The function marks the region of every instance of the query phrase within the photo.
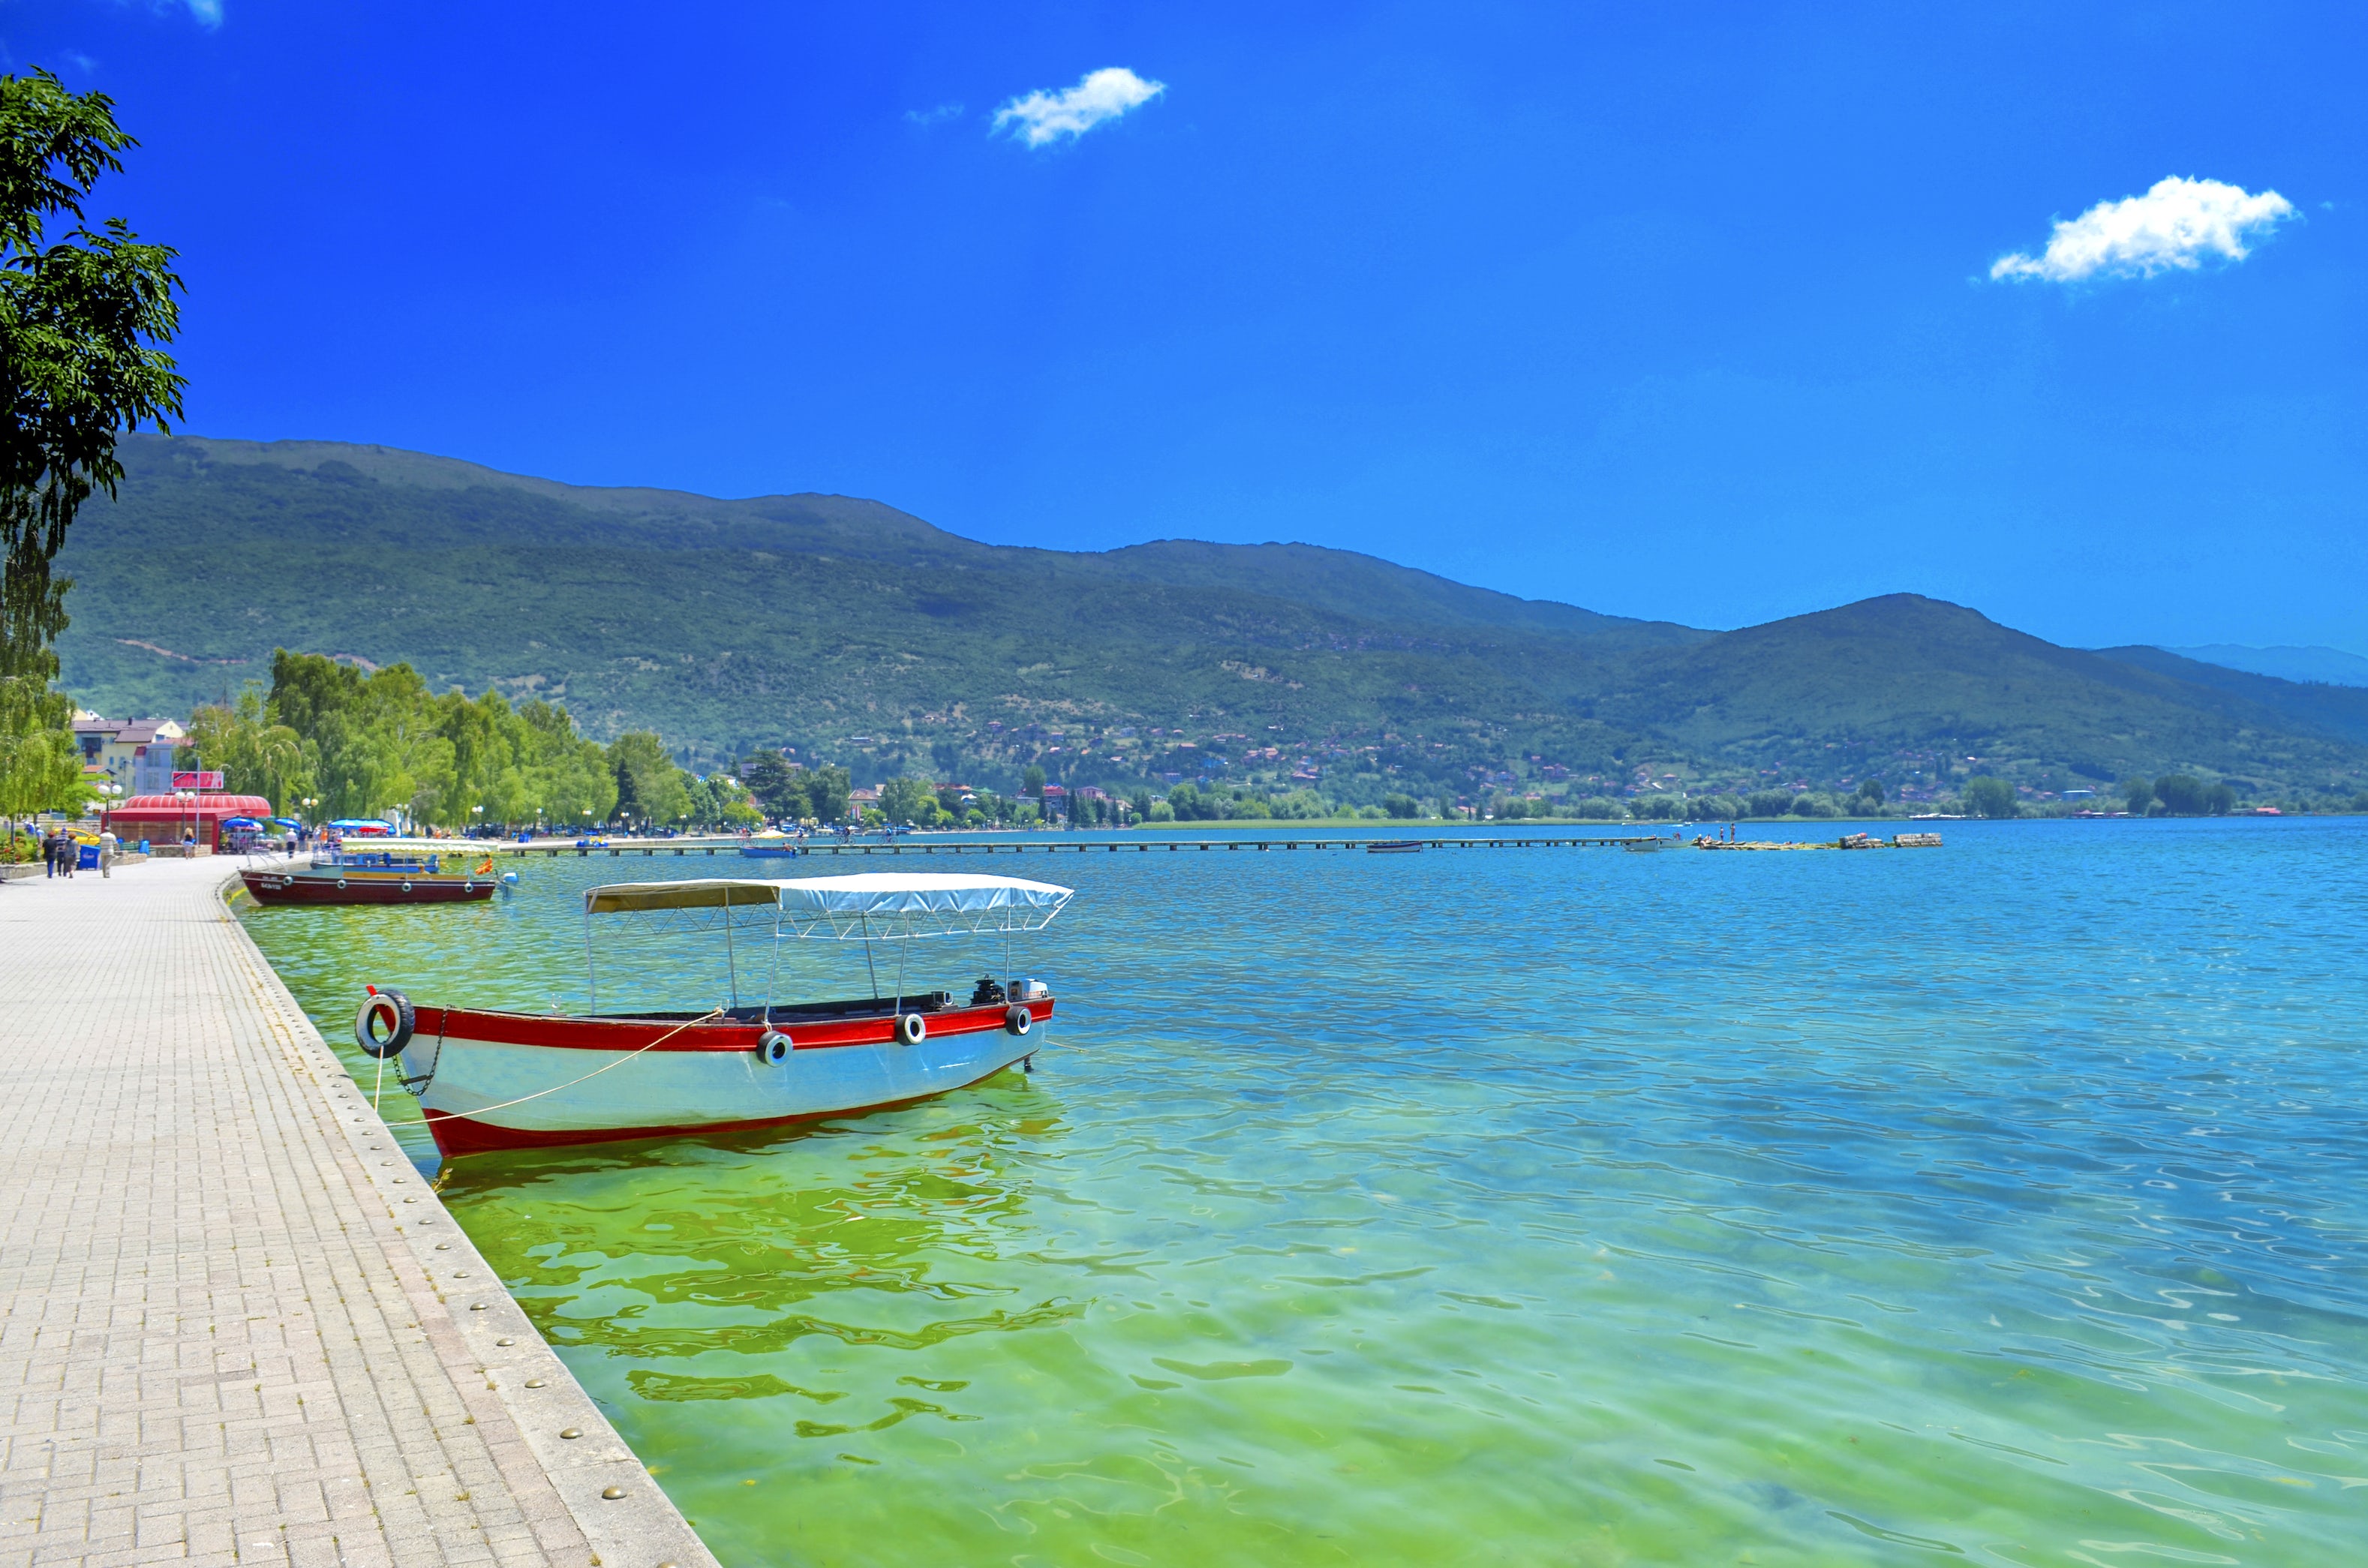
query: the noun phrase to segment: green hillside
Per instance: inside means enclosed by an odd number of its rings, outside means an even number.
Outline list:
[[[1469,795],[1508,785],[1600,793],[1645,777],[1694,789],[1834,784],[1867,775],[1925,788],[1977,766],[2042,788],[2186,767],[2285,787],[2358,778],[2368,733],[2305,699],[2049,645],[1954,607],[1903,596],[1722,635],[1493,594],[1345,551],[1168,541],[1083,554],[980,545],[875,502],[814,494],[725,501],[665,491],[582,489],[386,448],[145,437],[127,442],[121,500],[89,506],[60,564],[76,582],[62,660],[77,700],[113,713],[182,712],[267,676],[273,647],[416,666],[432,684],[562,700],[594,737],[652,727],[694,765],[782,744],[871,778],[910,768],[1006,788],[1030,761],[1079,783],[1208,775],[1283,787],[1315,775],[1334,796]]]
[[[2301,688],[2263,677],[2214,671],[2242,682],[2197,683],[2118,657],[2061,647],[1998,625],[1973,610],[1910,595],[1895,595],[1725,634],[1691,647],[1644,653],[1625,664],[1622,686],[1588,710],[1616,725],[1664,735],[1692,755],[1716,757],[1780,782],[1871,772],[1904,783],[1987,772],[2053,790],[2179,769],[2272,785],[2336,783],[2357,789],[2365,734],[2335,708],[2314,709]],[[2277,687],[2297,699],[2276,706],[2262,694]]]

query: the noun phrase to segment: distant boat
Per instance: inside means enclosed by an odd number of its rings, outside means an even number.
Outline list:
[[[403,904],[467,903],[490,899],[499,885],[490,857],[474,868],[446,871],[438,854],[423,858],[393,852],[351,852],[339,849],[318,852],[304,868],[245,869],[239,874],[250,895],[262,904]]]
[[[1421,841],[1414,840],[1379,841],[1370,843],[1365,846],[1368,853],[1410,853],[1420,852],[1425,846]]]

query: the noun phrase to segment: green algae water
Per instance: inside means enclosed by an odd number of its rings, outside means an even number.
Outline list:
[[[797,1131],[461,1159],[440,1169],[443,1197],[518,1297],[725,1564],[2327,1564],[2368,1557],[2368,822],[1951,823],[1944,850],[1773,855],[1543,850],[898,858],[894,869],[998,870],[1076,886],[1071,911],[1023,960],[1061,998],[1036,1074]],[[369,1087],[348,1030],[367,980],[434,1002],[581,1006],[583,886],[734,871],[822,876],[890,862],[605,858],[525,862],[517,897],[474,909],[249,910],[246,926]],[[717,999],[713,956],[689,944],[630,977],[688,1006]],[[907,983],[962,989],[981,958],[949,945]],[[388,1110],[424,1171],[438,1168],[408,1098],[388,1088]],[[860,994],[843,971],[810,965],[811,989]]]

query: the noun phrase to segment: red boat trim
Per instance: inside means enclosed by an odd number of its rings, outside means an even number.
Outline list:
[[[424,1112],[429,1131],[442,1156],[537,1148],[549,1148],[692,1135],[706,1135],[784,1127],[860,1116],[907,1107],[985,1081],[1008,1069],[1008,1064],[981,1074],[979,1078],[924,1095],[876,1104],[822,1112],[808,1112],[780,1118],[618,1129],[527,1130],[505,1127],[450,1112],[428,1109]]]
[[[483,1043],[605,1051],[693,1051],[722,1052],[753,1051],[768,1026],[737,1020],[685,1026],[682,1020],[597,1019],[421,1006],[416,1011],[418,1033]],[[776,1021],[771,1027],[790,1036],[794,1050],[809,1050],[890,1042],[894,1038],[894,1014],[883,1014],[838,1018]],[[962,1035],[1004,1028],[1008,1006],[952,1008],[924,1015],[931,1037]],[[1036,1023],[1051,1018],[1054,1004],[1050,998],[1025,1004]]]

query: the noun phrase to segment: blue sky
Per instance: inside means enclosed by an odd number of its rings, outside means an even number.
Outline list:
[[[658,484],[732,495],[814,489],[878,497],[972,538],[1080,549],[1178,536],[1350,547],[1527,596],[1725,628],[1900,589],[1942,596],[2061,642],[2319,643],[2368,652],[2368,97],[2355,79],[2368,25],[2356,6],[336,6],[16,0],[0,7],[5,57],[110,93],[143,146],[100,205],[185,253],[191,429],[211,435],[375,440],[579,483]]]

